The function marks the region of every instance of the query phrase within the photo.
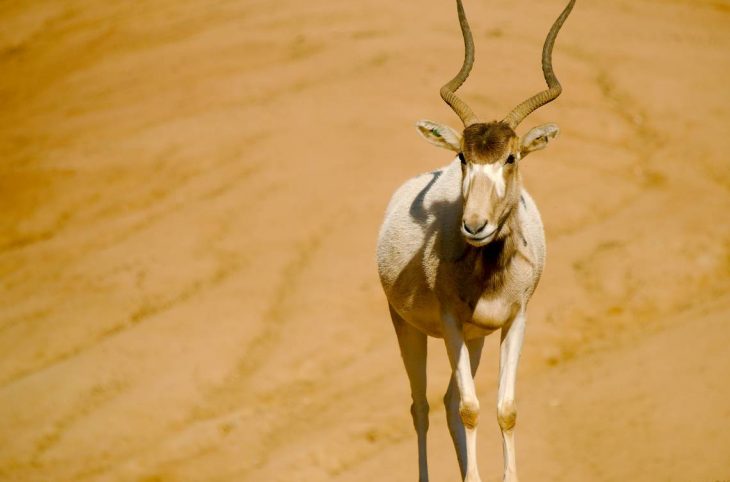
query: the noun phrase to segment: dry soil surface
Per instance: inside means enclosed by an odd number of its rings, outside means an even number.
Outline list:
[[[374,264],[374,241],[390,194],[404,179],[448,163],[452,155],[424,143],[412,125],[423,117],[458,125],[458,120],[438,96],[438,88],[458,70],[463,53],[453,1],[100,1],[4,0],[0,8],[0,481],[392,481],[416,479],[416,446],[408,409],[411,400]],[[518,470],[523,481],[730,481],[730,87],[730,3],[726,0],[580,0],[557,41],[553,63],[565,90],[558,100],[533,114],[520,129],[551,120],[561,125],[561,137],[546,150],[523,160],[524,181],[542,210],[548,238],[548,266],[529,310],[528,330],[518,381]],[[500,118],[519,101],[543,88],[539,59],[542,40],[563,1],[466,0],[478,50],[475,68],[461,92],[483,119]],[[430,466],[434,482],[459,479],[441,401],[450,374],[441,340],[429,342]],[[494,414],[497,339],[489,338],[477,381],[482,411],[478,460],[484,481],[501,481],[501,442]]]

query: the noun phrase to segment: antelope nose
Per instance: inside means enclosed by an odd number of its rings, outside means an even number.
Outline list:
[[[468,222],[464,220],[463,223],[463,227],[465,231],[472,235],[477,235],[475,234],[479,233],[488,223],[487,219],[482,222],[481,220],[476,220]]]

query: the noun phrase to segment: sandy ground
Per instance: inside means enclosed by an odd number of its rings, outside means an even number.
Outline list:
[[[421,117],[459,125],[437,90],[458,69],[463,51],[452,1],[170,1],[3,1],[0,8],[0,481],[382,481],[416,479],[416,454],[406,379],[374,265],[374,241],[389,195],[404,179],[447,163],[451,156],[421,141],[412,124]],[[518,380],[518,467],[523,481],[730,481],[730,162],[730,3],[726,0],[581,0],[557,41],[554,64],[565,90],[559,100],[531,116],[521,129],[550,120],[562,126],[561,136],[549,149],[524,160],[525,183],[542,209],[548,237],[548,267],[529,310],[528,332]],[[541,42],[563,1],[466,0],[478,48],[475,69],[461,92],[483,118],[497,118],[543,86],[539,66]],[[430,465],[433,481],[457,480],[459,474],[440,401],[450,373],[441,341],[431,340],[429,361]],[[489,338],[477,381],[483,412],[479,436],[479,464],[485,482],[501,480],[501,442],[494,414],[497,340]]]

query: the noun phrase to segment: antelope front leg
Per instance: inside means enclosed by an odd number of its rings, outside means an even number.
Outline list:
[[[502,328],[500,352],[500,367],[497,409],[498,421],[503,437],[504,471],[503,481],[508,482],[517,482],[515,455],[514,429],[516,421],[515,387],[516,373],[524,336],[525,324],[525,317],[524,312],[520,311],[513,321]]]
[[[450,314],[443,315],[445,342],[453,374],[451,378],[455,379],[460,397],[459,412],[465,429],[466,449],[466,468],[464,478],[464,482],[481,482],[478,471],[476,449],[477,434],[476,430],[478,423],[480,407],[475,390],[468,347],[464,339],[462,324]]]
[[[459,411],[459,405],[460,399],[455,375],[452,375],[447,391],[444,397],[448,426],[454,445],[456,451],[462,478],[466,475],[467,464],[466,449],[466,440],[465,429]],[[479,365],[484,342],[484,338],[478,338],[466,341],[469,352],[472,377],[474,377]]]

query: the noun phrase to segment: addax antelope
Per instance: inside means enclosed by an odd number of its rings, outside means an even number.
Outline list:
[[[552,26],[545,40],[542,55],[542,69],[548,88],[520,103],[502,121],[480,122],[472,109],[454,93],[468,77],[474,58],[473,40],[461,1],[457,0],[457,10],[465,46],[465,59],[459,73],[441,88],[440,95],[462,120],[464,128],[461,134],[447,126],[424,120],[417,122],[417,129],[431,144],[457,152],[457,156],[448,166],[408,181],[395,192],[388,207],[378,240],[377,257],[380,279],[386,295],[411,389],[412,401],[411,412],[418,440],[419,481],[428,480],[426,440],[429,407],[426,397],[426,368],[427,336],[443,337],[453,374],[444,398],[448,423],[463,479],[472,482],[480,480],[476,462],[476,434],[480,411],[473,378],[478,366],[485,336],[501,329],[500,362],[497,407],[497,419],[503,437],[504,481],[516,482],[514,429],[516,420],[515,379],[526,323],[526,306],[539,281],[545,261],[545,237],[540,214],[532,198],[522,186],[520,164],[527,154],[544,148],[559,132],[558,126],[552,123],[535,127],[520,138],[515,129],[530,113],[558,97],[562,89],[552,69],[552,50],[557,35],[576,2],[571,0]]]

